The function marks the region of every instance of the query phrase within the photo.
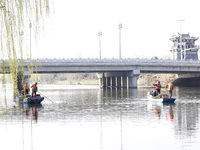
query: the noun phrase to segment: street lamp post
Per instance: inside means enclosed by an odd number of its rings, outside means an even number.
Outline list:
[[[102,32],[100,30],[98,34],[99,38],[99,59],[101,59],[101,40]]]
[[[185,50],[182,50],[182,21],[186,21],[182,19],[178,19],[180,20],[176,20],[180,22],[180,45],[181,57],[181,61],[183,58],[183,53],[184,55],[183,51]],[[184,58],[185,60],[185,55]]]
[[[31,21],[29,25],[30,31],[30,60],[32,56],[31,55],[31,32],[32,24]]]
[[[121,31],[122,25],[121,22],[118,26],[119,30],[119,59],[121,59]]]

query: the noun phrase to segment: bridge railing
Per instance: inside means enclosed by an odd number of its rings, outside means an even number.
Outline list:
[[[69,59],[34,59],[30,60],[28,59],[24,59],[24,63],[25,65],[29,64],[33,64],[34,65],[36,61],[37,64],[42,63],[40,64],[51,63],[164,63],[175,64],[179,63],[184,64],[200,64],[200,60],[180,60],[162,59],[152,59],[142,58],[144,59],[138,58],[125,58],[121,59],[111,58],[112,59],[108,58],[101,59],[95,58],[73,58]],[[7,60],[0,60],[0,66],[2,66],[3,61],[5,62],[5,66],[9,65],[9,61]],[[18,63],[20,66],[21,61],[19,58]]]
[[[61,63],[133,63],[135,62],[140,63],[138,62],[145,63],[179,63],[200,64],[200,61],[198,60],[179,60],[163,59],[152,59],[142,58],[144,59],[136,58],[129,58],[117,59],[113,58],[111,59],[107,58],[101,59],[95,59],[89,58],[85,59],[81,58],[74,58],[70,59],[41,59],[40,62],[43,63],[54,63],[52,62]]]

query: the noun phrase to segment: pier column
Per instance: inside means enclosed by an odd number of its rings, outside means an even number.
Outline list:
[[[125,74],[123,77],[123,88],[127,88],[127,76]]]
[[[118,77],[117,78],[117,88],[121,88],[121,76],[120,76]]]
[[[114,77],[112,77],[112,88],[115,88],[116,86],[116,78]]]
[[[109,77],[106,78],[107,82],[107,87],[110,87],[110,82],[111,78]]]
[[[17,84],[18,88],[19,92],[20,91],[25,87],[23,86],[27,83],[30,84],[29,81],[30,76],[28,72],[29,71],[24,71],[24,73],[20,72],[18,73],[17,77],[18,83],[17,81],[18,86]]]
[[[117,88],[115,87],[120,88],[121,88],[121,77],[125,74],[122,72],[105,72],[104,75],[107,79],[108,78],[112,79],[111,80],[112,88]],[[110,84],[109,81],[109,79],[107,81],[107,86],[111,85]]]
[[[17,76],[17,87],[20,92],[23,88],[22,81],[22,74],[19,72]]]
[[[98,73],[97,75],[99,79],[99,87],[101,88],[105,88],[106,86],[106,77],[105,79],[104,73]]]
[[[134,77],[129,77],[129,88],[137,88],[137,76],[132,76]]]
[[[106,88],[106,79],[103,75],[102,80],[103,80],[103,84],[102,88]]]
[[[132,71],[127,73],[128,77],[128,83],[129,83],[128,87],[131,88],[137,88],[137,79],[140,74],[140,70],[134,70]]]
[[[102,78],[99,78],[99,88],[101,88],[103,84]]]
[[[32,83],[29,83],[29,77],[31,76],[27,75],[24,75],[24,84],[28,83],[30,85]]]

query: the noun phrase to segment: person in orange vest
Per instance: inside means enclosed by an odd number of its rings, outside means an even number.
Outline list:
[[[161,85],[159,80],[157,86],[156,84],[157,95],[160,94],[161,90]]]
[[[29,87],[27,82],[24,87],[25,91],[26,96],[28,93],[29,95]]]
[[[37,86],[37,82],[31,86],[32,90],[32,98],[34,93],[36,98]]]
[[[171,99],[172,97],[173,86],[173,82],[171,82],[171,84],[169,86],[169,93]]]

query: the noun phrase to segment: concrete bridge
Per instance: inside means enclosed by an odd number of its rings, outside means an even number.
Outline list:
[[[146,59],[92,59],[44,59],[38,60],[40,59],[34,60],[24,60],[25,80],[26,82],[28,79],[28,67],[31,62],[33,65],[33,73],[36,73],[35,63],[37,63],[37,73],[67,73],[85,73],[83,72],[92,73],[98,73],[100,84],[101,87],[112,86],[110,87],[125,88],[137,88],[137,79],[140,73],[173,73],[177,74],[182,73],[189,73],[191,74],[196,73],[200,73],[200,60],[163,60],[159,59],[156,60]],[[9,64],[7,60],[5,63],[6,73],[10,73]],[[21,66],[19,65],[19,71],[21,71]],[[18,60],[18,64],[20,65],[20,60]]]

